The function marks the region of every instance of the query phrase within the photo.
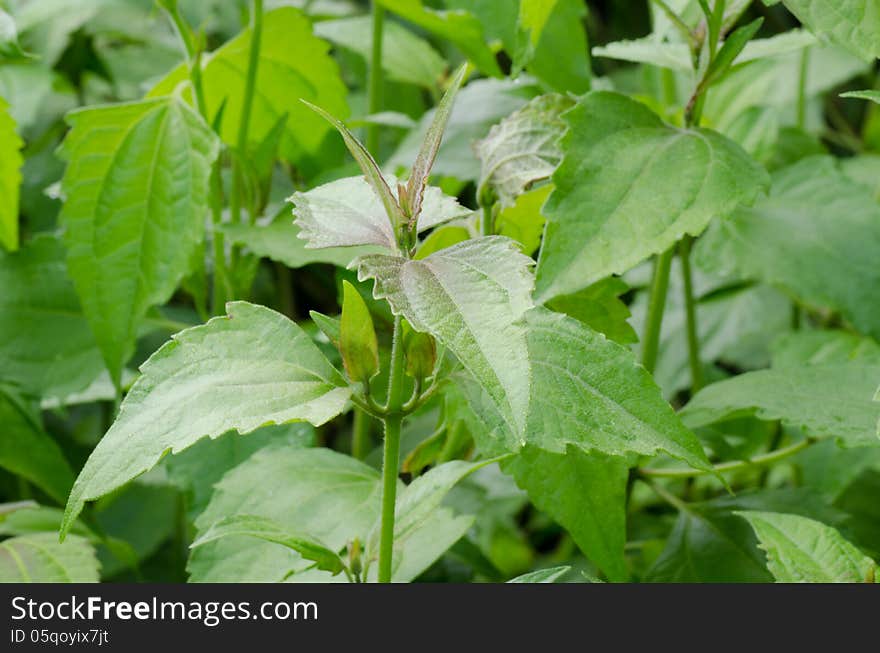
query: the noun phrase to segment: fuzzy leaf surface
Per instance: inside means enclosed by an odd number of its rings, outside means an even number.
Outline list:
[[[708,129],[680,130],[665,124],[644,105],[616,93],[600,91],[588,93],[563,117],[569,128],[561,143],[565,156],[553,176],[555,188],[544,207],[547,225],[537,271],[537,299],[542,302],[560,294],[569,294],[611,274],[621,274],[652,255],[666,250],[686,234],[699,235],[714,217],[724,217],[742,203],[750,203],[768,183],[767,173],[734,142]]]
[[[97,499],[153,467],[165,453],[182,451],[204,437],[215,438],[232,429],[245,434],[267,424],[306,421],[318,426],[343,411],[351,391],[342,377],[299,326],[273,310],[241,301],[227,304],[228,315],[178,333],[141,367],[142,374],[122,403],[117,419],[90,456],[71,493],[65,516],[65,529],[76,518],[86,501]]]
[[[737,514],[747,520],[756,533],[761,547],[767,554],[767,565],[777,582],[788,583],[859,583],[873,580],[876,563],[849,542],[835,529],[820,522],[798,515],[753,511],[744,511]]]
[[[138,324],[150,307],[166,302],[189,270],[192,253],[203,242],[210,168],[219,151],[219,141],[192,108],[175,98],[162,98],[130,103],[82,109],[67,114],[71,128],[60,150],[69,163],[61,185],[67,198],[60,217],[66,227],[69,272],[112,378],[119,380],[123,366],[133,352]]]

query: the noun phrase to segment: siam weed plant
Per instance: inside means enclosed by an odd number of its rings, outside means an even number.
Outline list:
[[[650,1],[519,0],[508,3],[375,0],[368,15],[358,3],[222,3],[104,0],[101,11],[44,15],[28,0],[0,3],[0,576],[1,580],[151,580],[309,582],[507,581],[528,582],[873,582],[880,551],[880,402],[880,223],[876,60],[880,50],[875,1],[658,0]]]

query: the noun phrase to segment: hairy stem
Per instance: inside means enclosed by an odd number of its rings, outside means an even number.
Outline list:
[[[383,74],[382,67],[383,33],[385,9],[374,0],[372,4],[372,46],[369,73],[368,88],[368,113],[372,115],[378,113],[382,107]],[[378,156],[380,125],[373,123],[367,125],[366,142],[366,147],[374,156]]]
[[[787,458],[811,446],[815,441],[811,439],[805,439],[789,446],[743,461],[734,461],[720,464],[715,466],[709,471],[686,468],[659,469],[641,468],[638,472],[641,477],[666,478],[677,478],[681,479],[719,473],[733,472],[751,468],[768,466]]]
[[[394,327],[387,401],[383,418],[385,435],[384,447],[382,508],[378,579],[380,583],[387,583],[391,581],[397,482],[398,478],[400,435],[402,418],[404,362],[401,319],[398,315],[394,321]]]
[[[686,319],[686,330],[690,371],[691,375],[691,393],[696,394],[704,385],[703,370],[700,358],[700,347],[690,259],[693,237],[686,235],[679,244],[679,255],[681,266]]]
[[[642,356],[642,364],[649,372],[653,373],[656,367],[663,318],[668,290],[671,265],[675,248],[673,247],[662,254],[656,259],[655,264],[643,343]]]

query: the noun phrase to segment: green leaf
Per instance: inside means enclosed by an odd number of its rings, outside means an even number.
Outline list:
[[[501,76],[493,53],[485,43],[483,29],[479,20],[471,13],[461,10],[440,11],[426,7],[421,0],[376,0],[380,5],[415,25],[451,42],[481,70],[488,75]]]
[[[741,493],[735,497],[724,497],[700,503],[687,504],[687,509],[681,512],[663,551],[646,574],[645,580],[649,582],[686,583],[706,582],[717,583],[745,582],[758,583],[772,580],[753,532],[743,520],[736,515],[736,511],[749,510],[784,511],[829,521],[841,521],[843,514],[829,507],[825,498],[802,488]]]
[[[534,56],[534,52],[540,41],[543,30],[555,8],[558,0],[520,0],[517,24],[518,33],[517,38],[517,47],[514,56],[513,69],[519,71]]]
[[[628,476],[628,465],[624,459],[595,453],[586,453],[570,445],[564,454],[550,453],[526,445],[516,457],[501,466],[516,479],[519,486],[526,491],[537,508],[545,512],[566,529],[581,549],[612,581],[621,582],[628,580],[629,574],[624,555],[624,545],[626,541],[626,491]]]
[[[767,565],[777,582],[790,583],[850,583],[873,582],[876,563],[843,538],[837,530],[820,522],[796,515],[769,512],[746,511],[735,513],[748,521],[759,539],[761,548],[767,553]]]
[[[235,431],[230,431],[216,439],[203,439],[184,451],[172,456],[165,457],[160,464],[167,473],[168,480],[185,493],[187,510],[192,518],[197,517],[207,506],[215,486],[229,470],[242,463],[258,451],[268,447],[281,448],[305,448],[313,445],[315,440],[315,428],[308,423],[298,422],[289,424],[264,426],[244,436]]]
[[[231,471],[218,483],[210,503],[196,522],[197,538],[218,521],[236,515],[252,515],[272,520],[287,532],[302,534],[319,541],[329,550],[338,551],[369,531],[381,511],[381,480],[376,470],[355,459],[327,449],[268,448],[260,451]],[[331,580],[331,576],[323,572],[304,573],[311,564],[291,549],[244,536],[228,536],[192,550],[188,567],[191,582],[279,582],[283,580]]]
[[[521,245],[523,253],[531,255],[537,250],[541,243],[545,222],[542,212],[542,207],[553,188],[552,184],[545,184],[517,196],[512,206],[502,207],[495,217],[495,229],[498,234],[508,237],[516,241]]]
[[[880,3],[876,0],[782,0],[786,7],[803,23],[820,37],[829,39],[867,60],[880,58]],[[764,0],[766,5],[770,0]]]
[[[435,176],[450,176],[462,180],[478,180],[480,173],[480,165],[473,152],[473,142],[485,137],[491,126],[521,107],[539,92],[536,86],[527,80],[516,80],[479,79],[471,82],[459,92],[447,125],[445,135],[432,170]],[[433,110],[425,113],[419,121],[419,127],[409,133],[386,164],[389,170],[408,169],[417,156],[433,118]]]
[[[564,452],[568,443],[616,456],[634,452],[651,455],[661,450],[703,469],[708,465],[696,436],[685,429],[643,368],[636,364],[632,353],[570,318],[541,309],[531,310],[529,260],[517,252],[512,242],[502,237],[486,237],[461,243],[416,262],[385,255],[363,257],[359,262],[359,279],[376,279],[375,297],[387,299],[395,313],[404,316],[416,330],[430,334],[451,351],[487,394],[498,422],[490,429],[502,451],[515,451],[529,442],[548,451]],[[492,420],[486,407],[484,418]]]
[[[530,362],[531,394],[525,440],[545,450],[564,453],[569,443],[587,451],[597,451],[613,456],[624,456],[631,453],[654,455],[662,451],[699,469],[708,469],[708,464],[698,440],[681,422],[670,406],[664,400],[649,373],[637,364],[631,350],[607,339],[575,319],[537,307],[526,314],[527,337]]]
[[[69,163],[61,186],[67,198],[60,216],[66,227],[69,272],[112,378],[118,384],[123,367],[133,351],[138,325],[150,307],[166,302],[187,273],[193,251],[203,241],[210,168],[219,151],[218,140],[194,111],[173,97],[132,103],[83,109],[67,114],[71,128],[60,150]]]
[[[63,399],[88,387],[100,374],[104,367],[101,355],[68,275],[64,247],[56,237],[44,235],[32,239],[18,252],[10,254],[0,251],[0,378],[17,384],[26,392],[37,396]]]
[[[651,35],[640,39],[615,41],[602,46],[593,47],[592,56],[636,63],[649,64],[686,73],[692,72],[693,66],[691,54],[687,44],[678,42],[659,41],[655,36]]]
[[[39,412],[26,404],[23,399],[0,388],[0,467],[31,482],[59,503],[63,503],[73,483],[73,473],[59,446],[43,429],[39,420]]]
[[[664,251],[686,234],[699,235],[713,217],[723,217],[735,209],[738,204],[751,202],[767,183],[767,174],[734,143],[708,130],[681,130],[666,125],[645,106],[622,95],[606,92],[591,92],[563,116],[570,128],[562,143],[565,155],[553,178],[555,188],[544,207],[547,224],[537,272],[537,298],[542,301],[576,291],[607,276],[624,272],[650,256]],[[669,170],[675,170],[676,183],[669,184]]]
[[[371,253],[378,253],[378,249],[372,246],[358,247],[332,247],[316,249],[309,248],[307,243],[300,236],[300,226],[291,223],[288,212],[284,213],[268,223],[249,224],[245,223],[225,223],[221,225],[221,230],[230,242],[245,247],[257,256],[269,258],[294,269],[317,263],[329,264],[341,267],[346,267],[359,256]]]
[[[638,339],[635,331],[627,320],[630,316],[629,308],[619,297],[630,289],[623,280],[617,277],[609,277],[570,295],[558,296],[546,304],[551,310],[571,316],[612,340],[621,344],[637,343]]]
[[[23,160],[20,150],[24,144],[16,132],[16,126],[12,117],[9,113],[9,104],[0,96],[0,245],[13,252],[18,248],[19,234],[18,223],[19,215],[19,190],[22,179],[21,170]]]
[[[316,563],[317,569],[329,572],[334,575],[341,573],[345,566],[339,555],[314,538],[304,535],[291,533],[275,520],[253,515],[238,514],[220,520],[212,525],[193,542],[191,549],[225,537],[234,536],[248,536],[287,547],[299,553],[304,559]]]
[[[759,17],[750,23],[736,30],[726,39],[707,69],[702,82],[707,87],[726,73],[762,25],[764,21],[763,17]]]
[[[880,336],[880,269],[876,264],[880,243],[880,208],[869,190],[848,178],[831,157],[811,157],[775,173],[770,196],[759,201],[754,208],[737,211],[730,219],[716,222],[695,249],[695,262],[700,268],[725,276],[737,276],[756,279],[785,288],[808,305],[836,309],[859,330],[876,337]]]
[[[467,64],[462,64],[456,72],[449,86],[434,111],[431,123],[426,133],[420,150],[412,166],[405,190],[405,197],[397,197],[402,205],[412,227],[421,215],[424,195],[435,159],[439,150],[454,103],[457,94],[468,72]]]
[[[441,55],[425,40],[417,36],[397,22],[385,21],[383,27],[382,68],[388,79],[434,89],[446,70],[446,63]],[[357,53],[366,60],[370,60],[372,49],[372,19],[368,16],[356,16],[315,23],[314,30],[316,35],[338,45]]]
[[[874,90],[864,90],[862,91],[855,91],[843,93],[839,97],[848,98],[861,99],[868,100],[875,103],[880,104],[880,91]]]
[[[348,377],[354,382],[366,382],[379,371],[378,344],[373,322],[366,304],[357,290],[347,281],[343,279],[343,297],[339,339],[339,348]]]
[[[773,368],[794,367],[802,365],[825,364],[846,364],[852,362],[876,366],[880,366],[880,345],[873,339],[842,331],[797,331],[777,338],[772,345]]]
[[[296,100],[301,98],[320,106],[334,116],[347,116],[346,87],[341,79],[338,66],[329,53],[329,44],[313,35],[310,20],[294,7],[281,7],[265,13],[260,55],[248,139],[252,143],[262,142],[267,134],[284,114],[288,116],[279,150],[282,157],[294,163],[319,154],[330,127],[319,117]],[[237,140],[244,95],[251,39],[251,27],[203,59],[203,81],[208,115],[213,116],[223,107],[220,135],[226,143],[235,144]],[[189,78],[185,66],[181,66],[151,89],[150,97],[171,94],[178,85]]]
[[[535,183],[550,178],[562,157],[562,152],[558,142],[567,125],[559,116],[575,104],[569,97],[558,94],[549,94],[537,97],[493,127],[486,138],[475,144],[475,151],[481,162],[482,168],[477,196],[482,198],[490,187],[504,206],[511,206],[519,196]]]
[[[375,245],[394,251],[397,247],[393,226],[386,215],[384,207],[363,177],[348,177],[325,184],[304,192],[296,192],[288,199],[294,206],[295,221],[300,230],[298,236],[306,241],[305,249],[345,247],[357,245]],[[470,211],[435,187],[428,187],[425,193],[424,207],[419,218],[418,230],[423,231],[450,220],[468,215]],[[397,179],[390,175],[381,182],[387,187],[398,188]],[[394,191],[389,190],[391,200],[396,204],[397,198]]]
[[[436,252],[421,260],[408,260],[401,257],[377,255],[363,257],[358,262],[359,280],[376,279],[375,298],[388,300],[395,314],[405,317],[415,330],[430,334],[452,351],[465,367],[484,385],[508,423],[517,425],[517,431],[523,428],[528,391],[528,361],[523,327],[513,324],[532,304],[530,296],[533,282],[529,269],[532,260],[519,253],[512,241],[499,236],[466,241]]]
[[[873,399],[880,373],[880,366],[855,363],[793,366],[750,372],[710,385],[699,392],[680,413],[687,426],[695,428],[742,416],[754,415],[763,420],[782,420],[785,424],[803,429],[806,434],[815,438],[839,438],[844,446],[880,445],[877,429],[880,407]]]
[[[590,90],[592,76],[587,35],[585,28],[587,8],[581,0],[556,0],[555,5],[541,31],[541,35],[531,59],[527,64],[527,71],[550,89],[558,92],[580,94]]]
[[[141,367],[142,374],[123,402],[116,421],[92,453],[71,492],[65,515],[64,529],[76,518],[86,501],[99,498],[153,467],[165,453],[182,451],[204,437],[215,438],[232,429],[245,434],[265,424],[306,421],[318,426],[343,411],[351,389],[299,326],[272,310],[243,302],[227,304],[228,317],[216,317],[204,325],[182,331],[160,349]]]
[[[71,536],[65,543],[59,543],[55,532],[14,537],[0,542],[0,583],[97,583],[99,579],[99,567],[94,550],[87,540],[79,536]]]
[[[476,462],[458,461],[448,462],[433,468],[410,484],[401,492],[397,502],[395,519],[392,582],[407,582],[416,577],[465,534],[473,523],[473,517],[455,516],[447,509],[441,507],[442,501],[454,486],[471,474],[498,460],[490,459]],[[376,520],[369,541],[368,549],[371,563],[378,560],[380,522]],[[375,572],[375,567],[371,566],[370,571]]]
[[[417,260],[425,258],[433,253],[470,239],[471,235],[470,231],[465,227],[457,226],[443,226],[432,231],[419,246],[413,258]]]
[[[558,567],[554,567],[531,572],[521,575],[506,582],[515,584],[524,583],[554,583],[569,572],[571,568],[567,566],[562,566]]]

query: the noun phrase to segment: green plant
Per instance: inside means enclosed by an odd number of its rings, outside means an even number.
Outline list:
[[[652,34],[634,41],[625,29],[638,3],[522,0],[513,14],[490,3],[374,1],[370,12],[327,19],[316,7],[265,9],[262,2],[242,3],[243,17],[183,0],[161,0],[155,14],[135,3],[107,1],[115,9],[95,22],[85,9],[62,52],[40,38],[43,20],[28,2],[13,2],[0,21],[0,122],[0,415],[6,428],[0,442],[0,579],[405,582],[415,580],[613,581],[874,581],[878,546],[880,330],[880,221],[877,113],[851,99],[877,100],[872,67],[880,42],[865,0],[761,3],[744,0],[655,0],[646,19]],[[82,48],[110,68],[119,34],[148,52],[171,52],[148,76],[75,61]],[[20,89],[39,86],[46,95],[47,117],[26,114]],[[588,24],[602,41],[589,58],[583,16],[601,3]],[[146,20],[161,37],[127,30]],[[794,16],[832,46],[793,26]]]

